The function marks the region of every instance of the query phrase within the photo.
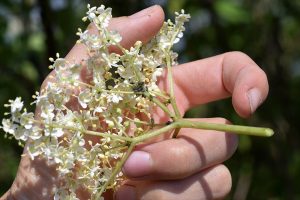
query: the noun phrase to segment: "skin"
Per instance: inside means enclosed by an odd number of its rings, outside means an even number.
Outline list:
[[[155,142],[139,145],[131,155],[123,167],[123,172],[129,179],[117,191],[114,197],[119,200],[152,199],[177,200],[222,199],[229,193],[232,184],[229,170],[221,163],[231,157],[237,147],[238,141],[237,136],[232,134],[212,131],[189,129],[182,129],[176,139],[166,139],[160,138]],[[253,60],[243,53],[238,52],[227,53],[173,67],[174,85],[176,100],[181,113],[197,105],[219,100],[232,96],[232,104],[238,114],[243,117],[249,117],[265,99],[268,92],[268,83],[265,73],[257,66]],[[16,178],[9,191],[0,200],[11,199],[53,199],[52,188],[60,183],[56,177],[55,166],[49,166],[41,159],[30,160],[26,153],[22,158]],[[164,20],[163,10],[158,6],[154,6],[128,17],[114,18],[110,24],[110,29],[119,31],[123,38],[122,45],[127,48],[134,44],[138,40],[145,42],[152,38],[160,28]],[[65,58],[79,62],[86,58],[87,54],[83,45],[76,44]],[[209,119],[192,119],[195,120],[222,123],[229,123],[225,118],[211,118]],[[165,73],[158,82],[159,86],[163,89],[169,88]],[[165,116],[159,112],[155,112],[155,120],[166,121]],[[83,190],[79,192],[81,199],[87,199],[88,195]],[[113,199],[112,194],[107,193],[105,199]],[[88,28],[91,32],[96,30],[91,24]],[[49,75],[42,86],[51,80]],[[118,51],[115,47],[110,51]]]

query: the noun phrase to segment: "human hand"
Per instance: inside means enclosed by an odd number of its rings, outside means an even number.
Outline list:
[[[139,151],[150,152],[152,163],[151,168],[145,169],[143,153],[134,152],[124,167],[125,174],[134,181],[128,181],[125,186],[121,187],[117,194],[117,198],[121,196],[121,199],[133,199],[125,188],[129,185],[135,186],[137,198],[154,199],[152,197],[182,199],[217,198],[224,195],[230,190],[230,174],[224,166],[218,165],[231,155],[236,147],[236,137],[225,133],[214,133],[214,131],[201,131],[182,129],[178,139],[171,139],[148,145],[138,147]],[[177,102],[182,112],[195,105],[204,103],[226,97],[233,93],[233,99],[236,110],[243,116],[249,115],[250,111],[249,102],[245,93],[249,88],[259,88],[254,93],[261,92],[260,101],[253,99],[253,109],[255,102],[259,103],[265,98],[267,91],[267,82],[264,74],[248,57],[238,53],[230,53],[205,60],[174,67],[175,91]],[[59,184],[55,173],[54,166],[48,166],[44,161],[39,159],[32,161],[25,155],[22,159],[17,176],[10,193],[15,198],[45,199],[51,198],[53,186]],[[137,40],[148,41],[159,29],[163,20],[163,11],[158,7],[154,7],[130,18],[122,18],[114,19],[111,23],[111,29],[117,29],[123,36],[123,46],[129,47]],[[85,58],[86,51],[82,45],[76,45],[68,55],[68,59],[80,61]],[[241,64],[235,64],[229,67],[225,63],[237,61]],[[224,123],[223,119],[211,119],[210,121]],[[160,83],[161,87],[165,87],[165,79],[161,78]],[[189,160],[193,162],[184,162],[179,167],[174,164]],[[140,158],[139,163],[134,159],[134,155]],[[164,118],[157,113],[157,118]],[[200,71],[212,68],[211,71]],[[50,75],[45,82],[50,81]],[[228,88],[223,88],[222,82]],[[166,182],[160,180],[174,180]],[[236,59],[235,54],[241,59]],[[83,194],[81,199],[86,199]],[[203,75],[204,79],[198,79]],[[188,65],[190,69],[185,69]],[[208,90],[214,88],[212,92]],[[222,185],[218,187],[217,183]],[[165,195],[174,195],[169,197]],[[190,65],[198,65],[194,67]]]
[[[173,199],[177,200],[220,199],[224,198],[231,188],[231,176],[229,171],[224,165],[220,164],[231,156],[237,148],[238,141],[237,136],[232,134],[219,132],[193,129],[182,129],[177,138],[164,140],[156,143],[140,146],[130,156],[124,166],[123,171],[130,179],[121,187],[117,193],[117,199]],[[177,102],[182,113],[194,106],[207,103],[225,98],[231,95],[234,108],[239,115],[243,117],[249,117],[265,99],[268,93],[268,83],[265,73],[246,55],[240,52],[230,52],[224,54],[180,65],[173,68],[173,74],[175,86],[175,94]],[[211,118],[209,119],[194,119],[208,122],[221,123],[228,123],[227,119],[217,118]],[[164,88],[168,83],[163,77],[159,85]]]

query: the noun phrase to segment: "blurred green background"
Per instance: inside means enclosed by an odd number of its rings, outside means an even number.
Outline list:
[[[276,133],[272,138],[240,137],[240,144],[236,153],[226,164],[232,172],[233,180],[233,187],[228,199],[242,200],[247,199],[300,199],[300,136],[298,132],[300,128],[300,121],[297,115],[300,111],[300,1],[288,0],[146,0],[97,0],[93,1],[75,0],[1,0],[0,5],[0,105],[17,96],[22,96],[27,103],[31,101],[31,96],[38,88],[48,72],[48,57],[53,57],[57,51],[64,56],[70,49],[76,40],[75,33],[78,27],[85,27],[81,20],[85,12],[87,2],[96,5],[104,4],[113,8],[113,16],[128,15],[154,4],[159,4],[164,8],[167,18],[172,18],[174,12],[183,8],[193,16],[187,27],[184,39],[175,47],[180,54],[180,62],[184,62],[199,59],[234,50],[243,51],[256,61],[268,75],[270,87],[270,93],[268,99],[255,115],[246,120],[239,118],[232,108],[230,99],[204,105],[187,113],[191,117],[212,117],[217,116],[224,117],[237,124],[273,127]],[[0,136],[0,196],[10,187],[15,175],[22,150],[16,142]],[[0,106],[0,113],[5,113],[4,108]]]

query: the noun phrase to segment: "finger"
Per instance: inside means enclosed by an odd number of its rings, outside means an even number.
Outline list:
[[[229,192],[232,186],[232,182],[230,173],[227,168],[223,165],[217,165],[185,179],[173,181],[160,181],[154,182],[132,181],[127,182],[126,185],[122,186],[119,189],[116,194],[116,199],[119,200],[123,199],[138,200],[138,199],[149,200],[157,199],[158,200],[162,199],[167,200],[190,200],[213,199],[220,199],[225,197]]]
[[[237,113],[242,117],[246,117],[253,113],[256,109],[265,99],[268,93],[268,83],[266,75],[257,65],[257,64],[246,55],[240,52],[230,52],[224,54],[184,64],[174,67],[173,73],[174,77],[176,98],[182,105],[182,110],[185,111],[193,106],[217,100],[228,97],[232,94],[232,99],[233,105]]]
[[[177,139],[170,139],[139,147],[131,154],[125,163],[123,169],[124,174],[131,179],[140,180],[167,180],[184,178],[196,173],[210,166],[223,162],[233,154],[237,147],[237,136],[230,134],[218,132],[210,130],[182,129]],[[217,118],[213,119],[206,119],[205,121],[216,123],[227,123],[226,119]]]
[[[143,42],[146,42],[152,38],[160,29],[163,23],[164,19],[164,13],[161,7],[157,5],[150,7],[132,15],[127,17],[121,17],[112,19],[109,25],[109,29],[118,31],[122,37],[121,45],[125,48],[131,47],[135,42],[139,40]],[[88,57],[87,50],[83,44],[76,44],[69,53],[65,58],[74,62],[79,62]],[[89,32],[96,34],[98,29],[92,24],[88,28]]]

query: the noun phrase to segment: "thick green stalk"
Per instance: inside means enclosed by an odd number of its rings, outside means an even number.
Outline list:
[[[179,119],[169,125],[157,130],[151,131],[150,132],[140,136],[132,139],[134,143],[140,143],[144,141],[154,137],[165,133],[171,130],[178,128],[193,128],[207,130],[212,130],[226,132],[245,135],[259,136],[264,137],[269,137],[273,135],[274,133],[272,129],[266,128],[256,127],[246,126],[234,125],[222,124],[203,122],[199,122],[182,119]]]
[[[244,135],[248,135],[265,137],[269,137],[273,135],[274,133],[273,129],[267,128],[258,127],[246,126],[236,125],[222,124],[194,121],[187,120],[183,119],[181,119],[175,122],[179,127],[184,128],[192,128],[208,130],[213,130],[238,134]]]

